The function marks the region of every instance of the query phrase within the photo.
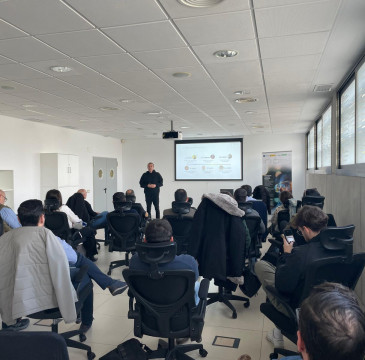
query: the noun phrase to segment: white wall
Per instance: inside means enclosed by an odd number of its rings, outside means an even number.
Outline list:
[[[116,158],[118,159],[118,188],[121,188],[122,172],[122,144],[119,140],[64,128],[37,123],[13,118],[0,115],[1,142],[0,163],[0,170],[14,170],[14,208],[16,209],[22,201],[32,198],[39,198],[40,194],[40,153],[56,153],[73,154],[79,156],[80,172],[80,186],[91,190],[87,200],[93,201],[93,176],[92,172],[93,168],[93,156]]]
[[[305,136],[300,134],[290,135],[272,135],[259,135],[244,137],[243,146],[243,181],[174,181],[174,142],[167,140],[125,140],[123,144],[123,166],[124,170],[122,176],[123,189],[124,191],[128,188],[132,188],[136,191],[137,200],[145,205],[143,190],[139,186],[139,180],[143,172],[147,171],[147,163],[151,161],[155,163],[155,167],[156,171],[160,172],[164,180],[164,185],[161,189],[160,198],[160,205],[161,209],[169,208],[173,199],[173,195],[176,189],[183,188],[187,190],[189,196],[194,199],[194,205],[198,206],[202,193],[217,192],[222,188],[231,188],[235,189],[246,183],[252,185],[253,187],[262,183],[262,152],[279,151],[292,151],[293,175],[293,194],[295,198],[301,198],[303,192],[305,187]]]

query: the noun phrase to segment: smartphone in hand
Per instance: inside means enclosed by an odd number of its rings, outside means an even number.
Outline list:
[[[284,234],[285,238],[288,243],[289,244],[290,244],[295,241],[292,230],[284,230]]]

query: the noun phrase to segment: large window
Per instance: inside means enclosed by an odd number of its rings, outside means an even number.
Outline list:
[[[323,129],[322,132],[322,157],[321,155],[322,162],[321,167],[331,166],[331,134],[332,112],[332,107],[330,106],[325,112],[323,115],[322,120]]]
[[[323,167],[322,166],[322,127],[323,121],[321,118],[317,123],[317,138],[316,136],[317,144],[317,148],[316,146],[317,154],[317,168]]]
[[[313,126],[307,136],[307,140],[308,158],[308,169],[314,169],[314,163],[315,165],[314,157],[315,153],[314,148],[314,128]]]
[[[340,114],[341,118],[340,125],[340,164],[342,165],[355,164],[355,80],[353,80],[341,94],[340,99]]]
[[[365,62],[358,71],[356,78],[356,163],[365,163]]]

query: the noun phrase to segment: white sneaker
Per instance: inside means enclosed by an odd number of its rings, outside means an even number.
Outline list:
[[[283,335],[282,335],[280,330],[276,328],[273,329],[267,333],[266,338],[269,341],[274,345],[274,348],[283,348],[284,346],[284,344]]]

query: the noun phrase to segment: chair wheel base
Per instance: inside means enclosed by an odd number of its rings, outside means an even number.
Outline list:
[[[110,269],[107,273],[107,275],[109,275],[110,277],[111,273],[111,271]]]
[[[206,357],[208,353],[205,349],[199,349],[199,355],[202,357]]]
[[[87,356],[88,360],[91,360],[95,358],[96,357],[95,353],[91,352],[92,351],[88,351],[87,354]]]
[[[237,313],[235,312],[232,313],[232,318],[235,319],[237,318]]]
[[[84,342],[87,338],[86,338],[85,334],[81,333],[79,336],[79,338],[80,342]]]
[[[248,302],[244,303],[244,306],[245,308],[249,308],[250,304],[249,300]]]
[[[270,356],[270,360],[273,359],[278,359],[278,354],[276,353],[271,353]]]

